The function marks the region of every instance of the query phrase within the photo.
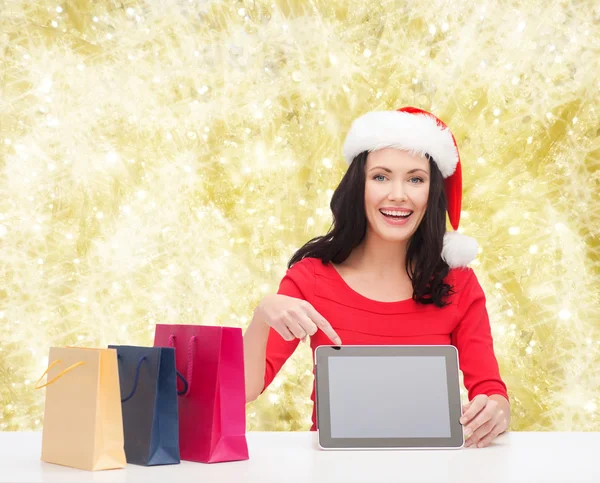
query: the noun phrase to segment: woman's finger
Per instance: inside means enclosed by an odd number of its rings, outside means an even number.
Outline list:
[[[465,405],[464,413],[460,420],[461,424],[466,425],[486,406],[488,397],[484,395],[478,395],[473,398],[469,403]]]
[[[466,437],[476,433],[479,428],[490,421],[494,413],[491,407],[487,406],[479,412],[476,417],[467,423],[464,433]]]
[[[322,330],[329,339],[336,345],[341,345],[342,343],[341,339],[335,331],[327,320],[309,303],[305,306],[306,312],[308,316],[318,328]]]
[[[295,338],[294,334],[292,334],[286,325],[282,323],[277,323],[272,326],[272,327],[284,340],[289,341],[293,340]]]
[[[289,318],[286,321],[286,325],[288,329],[294,336],[295,337],[299,339],[302,339],[308,335],[304,329],[300,324],[300,323],[293,319]]]
[[[489,420],[483,424],[478,427],[471,435],[468,440],[469,444],[467,446],[475,445],[481,440],[486,437],[495,426],[496,424],[494,420]]]
[[[298,322],[308,336],[313,336],[318,330],[317,326],[305,313],[301,313],[298,317]]]
[[[493,427],[491,431],[477,443],[477,447],[480,448],[488,446],[502,431],[501,425],[499,424],[498,424]]]

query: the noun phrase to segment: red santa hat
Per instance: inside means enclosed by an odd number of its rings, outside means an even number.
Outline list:
[[[422,155],[428,154],[436,164],[443,176],[448,206],[448,217],[454,232],[447,232],[444,237],[442,257],[451,268],[467,266],[476,256],[478,247],[475,239],[458,233],[462,201],[462,175],[459,152],[455,138],[447,126],[438,118],[429,112],[413,107],[404,107],[394,111],[376,111],[367,113],[354,121],[347,135],[343,148],[344,155],[349,165],[357,155],[364,151],[370,152],[385,148],[395,148]]]

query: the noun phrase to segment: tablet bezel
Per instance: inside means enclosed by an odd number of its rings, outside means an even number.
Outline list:
[[[315,397],[319,447],[323,449],[456,449],[464,446],[464,436],[463,427],[459,421],[462,414],[462,407],[460,395],[458,352],[454,346],[448,345],[438,345],[434,346],[414,345],[391,346],[387,345],[363,345],[359,346],[320,346],[315,349],[315,375],[316,393]],[[446,357],[446,376],[448,391],[451,436],[447,438],[331,438],[331,428],[329,390],[329,358],[336,357],[353,357],[433,357]]]

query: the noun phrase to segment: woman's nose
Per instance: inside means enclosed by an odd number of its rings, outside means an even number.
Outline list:
[[[389,194],[388,195],[388,199],[391,200],[404,200],[407,198],[403,183],[399,182],[396,182],[391,184],[391,189]]]

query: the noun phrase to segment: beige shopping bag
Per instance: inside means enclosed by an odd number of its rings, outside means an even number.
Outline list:
[[[46,394],[42,442],[42,461],[91,471],[121,468],[126,466],[119,380],[116,349],[63,348],[52,347],[49,354],[49,366],[36,385],[36,390],[46,386]],[[47,384],[40,385],[40,382],[47,373]]]

